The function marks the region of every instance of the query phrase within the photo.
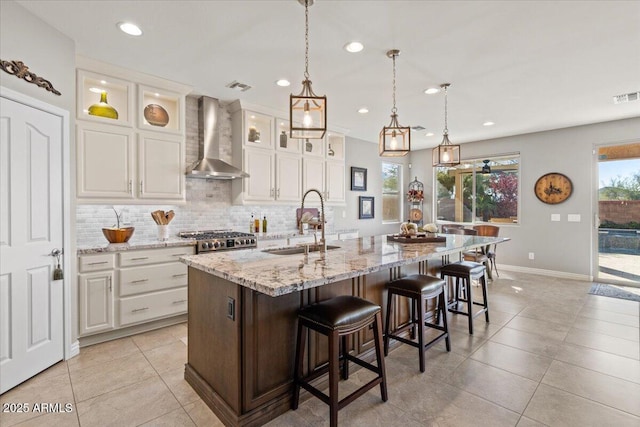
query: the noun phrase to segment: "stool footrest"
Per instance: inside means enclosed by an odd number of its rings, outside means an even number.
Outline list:
[[[380,375],[373,379],[366,384],[362,386],[357,390],[346,396],[338,402],[338,409],[341,409],[368,391],[381,383],[383,379]],[[299,381],[300,386],[321,400],[326,404],[330,404],[330,397],[326,394],[310,384],[306,381]],[[310,379],[310,376],[305,378]]]

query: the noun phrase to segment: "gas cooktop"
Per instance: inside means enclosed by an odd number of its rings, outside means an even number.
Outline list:
[[[180,232],[178,237],[194,239],[198,240],[197,247],[197,253],[225,250],[242,249],[257,247],[257,240],[254,234],[241,232],[237,232],[229,230],[198,230],[196,231],[190,231]]]

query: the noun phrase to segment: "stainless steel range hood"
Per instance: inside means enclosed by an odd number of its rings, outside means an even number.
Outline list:
[[[220,159],[219,102],[217,99],[205,96],[201,96],[198,101],[198,116],[199,138],[202,143],[201,155],[198,161],[191,167],[187,171],[187,177],[193,178],[212,179],[220,179],[225,180],[250,177],[249,175],[241,170],[221,160]]]

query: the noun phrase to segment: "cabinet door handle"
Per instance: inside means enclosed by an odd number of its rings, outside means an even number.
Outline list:
[[[132,313],[144,311],[149,309],[149,307],[142,307],[144,308],[140,308],[131,310]]]
[[[136,280],[129,282],[133,284],[137,283],[141,283],[146,282],[150,279],[138,279],[140,280]]]
[[[87,264],[89,265],[97,265],[106,264],[109,262],[107,261],[103,261],[99,262],[93,262]]]
[[[128,190],[129,194],[132,194],[132,180],[129,180],[128,186]]]
[[[277,196],[279,199],[280,195],[280,188],[278,188],[277,191]]]
[[[143,182],[141,179],[140,184],[140,194],[143,194]]]
[[[109,292],[112,292],[112,280],[111,276],[108,277],[109,287]]]
[[[173,257],[187,256],[191,254],[185,253],[181,253],[179,254],[172,254]]]
[[[132,261],[140,260],[144,260],[149,258],[147,257],[137,257],[135,258],[131,258]]]
[[[187,273],[182,273],[184,274],[175,274],[171,277],[175,277],[174,278],[187,276]]]
[[[172,304],[179,304],[187,302],[187,299],[183,299],[181,300],[177,300],[172,302]]]
[[[273,197],[274,195],[274,188],[271,188],[270,191],[270,196]]]

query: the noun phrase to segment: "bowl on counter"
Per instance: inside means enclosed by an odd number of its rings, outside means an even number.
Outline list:
[[[125,227],[123,228],[102,228],[102,231],[106,239],[111,243],[124,243],[128,241],[134,233],[135,227]]]

